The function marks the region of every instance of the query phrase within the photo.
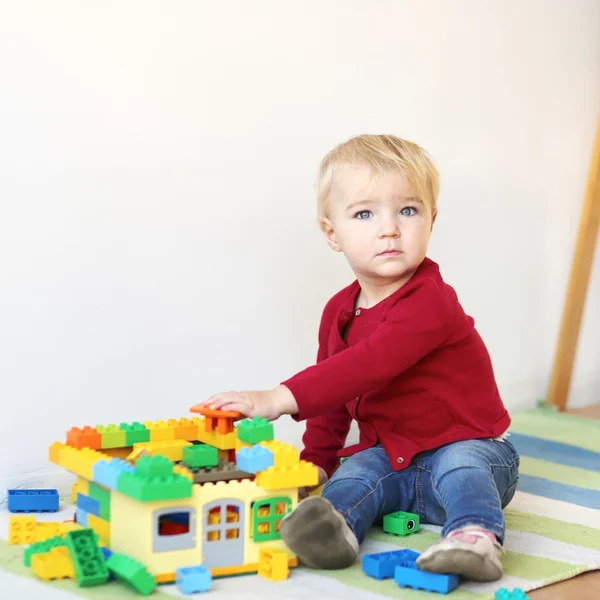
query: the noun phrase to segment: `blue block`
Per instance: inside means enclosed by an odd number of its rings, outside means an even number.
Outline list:
[[[376,579],[380,580],[394,577],[395,570],[396,566],[409,562],[414,563],[420,554],[410,549],[404,549],[402,550],[368,554],[364,555],[362,559],[362,569],[367,575]]]
[[[56,489],[28,489],[24,490],[18,489],[8,490],[8,510],[11,512],[55,512],[59,510],[59,497]]]
[[[78,507],[76,511],[76,522],[80,525],[87,528],[88,526],[88,514],[85,510]]]
[[[212,586],[212,576],[210,571],[205,567],[200,565],[200,566],[182,568],[176,569],[176,583],[182,593],[187,594],[191,594],[199,592],[205,592],[210,590]]]
[[[236,452],[236,464],[240,470],[251,473],[256,473],[265,470],[274,465],[274,456],[272,452],[263,446],[255,445],[250,448],[245,447]]]
[[[402,566],[395,567],[394,581],[401,587],[406,587],[428,591],[438,592],[444,594],[448,593],[455,589],[458,585],[458,575],[452,574],[440,574],[423,571],[417,568],[415,562],[407,562]]]
[[[109,461],[99,461],[93,465],[93,481],[100,484],[110,489],[117,490],[117,485],[118,479],[123,472],[134,472],[135,467],[126,461],[115,458]]]
[[[77,507],[82,509],[87,513],[100,517],[100,505],[99,501],[95,499],[80,493],[77,493]]]
[[[111,550],[105,547],[101,546],[100,548],[103,554],[103,555],[105,562],[108,560],[113,553]],[[113,572],[109,569],[109,576],[108,581],[112,581],[117,579]]]

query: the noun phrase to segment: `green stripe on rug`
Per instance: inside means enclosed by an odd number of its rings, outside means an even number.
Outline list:
[[[507,529],[521,532],[534,534],[546,537],[559,542],[563,542],[590,549],[600,551],[600,530],[586,526],[571,523],[507,508],[504,511]]]
[[[562,465],[560,464],[530,457],[520,456],[520,472],[524,474],[543,478],[552,481],[581,488],[592,490],[600,490],[600,472],[592,471],[576,467]]]
[[[587,419],[574,415],[559,413],[549,408],[542,408],[512,415],[511,416],[512,421],[509,431],[556,441],[587,449],[592,451],[600,452],[600,420]]]
[[[5,540],[0,540],[0,569],[29,579],[33,579],[47,585],[81,597],[96,600],[105,600],[109,598],[113,600],[128,600],[141,598],[139,594],[123,584],[115,581],[97,587],[79,587],[75,581],[67,579],[58,581],[46,582],[41,582],[28,567],[23,565],[23,546],[9,545]],[[150,597],[162,600],[172,600],[173,596],[160,591],[159,586]]]

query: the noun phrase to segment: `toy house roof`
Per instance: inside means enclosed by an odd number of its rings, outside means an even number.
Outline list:
[[[257,418],[235,421],[241,417],[238,413],[218,411],[196,406],[189,410],[202,415],[199,417],[92,426],[74,427],[67,432],[65,443],[55,442],[49,449],[50,460],[79,476],[143,502],[157,500],[184,499],[192,496],[193,485],[223,481],[254,480],[259,487],[269,490],[286,489],[318,484],[317,468],[309,462],[300,460],[298,450],[289,444],[274,440],[273,424],[265,419]]]

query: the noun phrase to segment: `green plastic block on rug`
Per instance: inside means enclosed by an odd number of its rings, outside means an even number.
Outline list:
[[[412,534],[420,530],[420,517],[416,514],[399,511],[384,516],[383,521],[383,530],[387,533],[395,535],[404,536]]]
[[[264,418],[255,417],[251,419],[245,419],[240,422],[237,427],[237,433],[239,440],[252,445],[265,441],[270,441],[274,439],[274,432],[273,423]]]
[[[110,572],[114,574],[118,579],[131,587],[141,595],[149,595],[154,591],[157,585],[155,579],[147,570],[143,564],[123,554],[113,553],[108,559],[106,564]]]
[[[173,473],[174,463],[165,457],[161,456],[143,456],[138,462],[134,472],[125,472],[120,475],[117,484],[118,491],[128,496],[141,501],[170,500],[188,498],[192,496],[192,482],[182,475]]]
[[[130,424],[124,423],[120,423],[120,427],[126,434],[125,446],[132,446],[136,443],[150,442],[150,432],[145,425],[139,422],[134,422]]]
[[[203,444],[196,444],[191,446],[187,446],[183,448],[183,463],[187,466],[193,468],[210,468],[218,465],[218,448]]]
[[[82,529],[68,532],[66,536],[66,544],[70,552],[75,572],[76,579],[79,585],[83,587],[94,586],[103,584],[107,582],[109,574],[102,551],[98,545],[98,535],[91,529]]]

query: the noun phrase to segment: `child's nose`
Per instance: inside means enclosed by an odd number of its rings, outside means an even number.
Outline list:
[[[387,219],[382,225],[380,233],[380,237],[399,237],[400,231],[396,220],[392,219]]]

